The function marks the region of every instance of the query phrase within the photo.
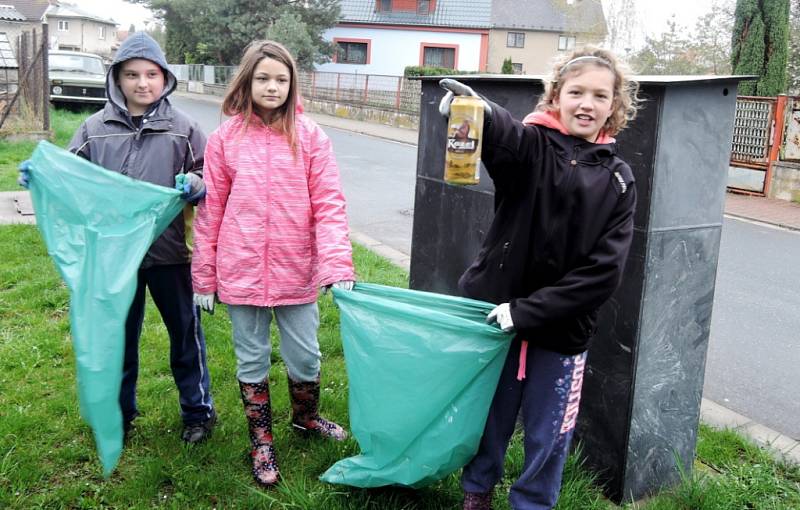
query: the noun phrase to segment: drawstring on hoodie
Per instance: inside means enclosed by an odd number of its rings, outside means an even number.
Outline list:
[[[520,353],[518,368],[517,377],[516,377],[519,382],[526,378],[526,364],[528,341],[526,340],[521,340]]]

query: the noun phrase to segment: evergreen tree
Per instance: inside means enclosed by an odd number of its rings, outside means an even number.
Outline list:
[[[735,13],[735,21],[732,42],[732,69],[735,74],[750,74],[759,76],[758,81],[742,82],[739,86],[739,94],[744,95],[773,96],[785,92],[787,83],[788,32],[789,10],[789,0],[738,0]]]
[[[504,59],[501,70],[502,75],[503,74],[514,74],[512,59],[509,57],[505,59]]]
[[[166,32],[166,51],[169,62],[178,63],[201,63],[225,65],[237,65],[243,50],[252,40],[273,37],[286,44],[293,53],[300,67],[309,68],[314,64],[330,60],[333,48],[322,36],[323,32],[335,24],[340,13],[338,0],[308,0],[301,2],[294,0],[127,0],[131,2],[143,4],[151,8],[164,23]]]

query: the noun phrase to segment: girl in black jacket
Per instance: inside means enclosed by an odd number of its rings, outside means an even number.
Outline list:
[[[464,509],[490,509],[493,487],[502,477],[505,453],[519,413],[523,418],[525,459],[521,477],[512,485],[508,500],[516,510],[549,509],[556,505],[562,473],[577,416],[588,343],[594,333],[598,309],[618,288],[633,234],[633,216],[636,199],[633,175],[628,165],[617,156],[613,138],[635,115],[636,86],[611,52],[587,47],[557,62],[536,110],[520,123],[501,107],[486,100],[482,158],[495,186],[495,216],[477,258],[460,279],[459,286],[466,297],[499,303],[486,320],[517,333],[496,391],[478,453],[464,469],[462,483],[465,492]],[[478,95],[468,87],[454,80],[441,80],[448,91],[439,108],[447,116],[453,95]]]

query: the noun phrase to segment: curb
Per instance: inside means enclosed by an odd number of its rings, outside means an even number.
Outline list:
[[[384,244],[365,234],[351,230],[350,237],[351,241],[356,243],[373,252],[389,260],[391,263],[407,272],[410,271],[410,256]]]
[[[784,461],[800,465],[800,443],[797,441],[763,425],[757,423],[746,417],[709,400],[703,398],[701,402],[700,417],[702,422],[716,429],[730,429],[750,439],[773,455],[777,460]]]
[[[774,222],[766,221],[762,219],[757,219],[743,215],[744,214],[725,212],[724,215],[726,217],[745,221],[760,225],[788,230],[795,232],[800,232],[800,227],[793,225],[786,224],[778,222]]]

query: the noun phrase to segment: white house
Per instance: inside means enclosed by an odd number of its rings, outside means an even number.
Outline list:
[[[317,66],[317,71],[393,75],[402,75],[406,66],[437,66],[469,71],[485,71],[487,67],[489,32],[491,24],[491,0],[341,0],[341,21],[325,33],[326,39],[336,43],[338,48],[333,62]]]
[[[459,70],[500,73],[504,59],[510,59],[516,73],[541,74],[548,71],[549,61],[561,52],[570,51],[577,45],[600,42],[607,32],[601,0],[340,0],[341,13],[339,23],[325,33],[325,38],[338,46],[332,62],[317,66],[317,70],[345,73],[401,75],[406,66],[441,66]]]

